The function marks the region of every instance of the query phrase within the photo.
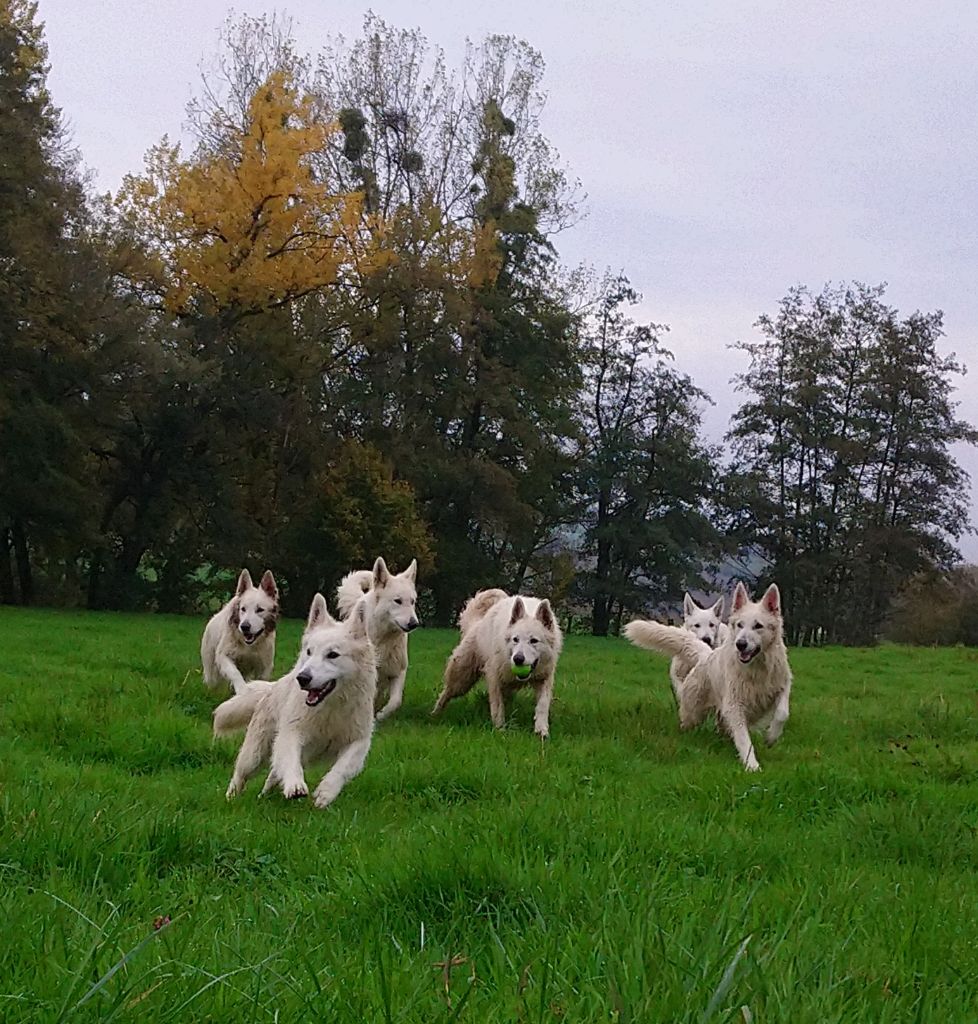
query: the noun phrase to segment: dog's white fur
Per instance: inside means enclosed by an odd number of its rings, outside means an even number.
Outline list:
[[[778,741],[788,718],[792,678],[784,642],[780,594],[776,585],[769,586],[760,601],[752,602],[743,584],[738,582],[732,603],[728,637],[719,647],[712,649],[686,629],[642,621],[629,622],[625,635],[638,646],[692,661],[693,667],[676,688],[680,727],[687,730],[701,724],[712,711],[716,714],[718,726],[732,738],[746,771],[759,771],[750,729],[767,723],[766,740],[769,747]]]
[[[337,590],[337,603],[341,616],[347,617],[361,601],[365,606],[368,632],[376,653],[378,669],[377,700],[377,720],[381,721],[391,716],[402,704],[408,661],[408,634],[419,625],[416,609],[417,594],[416,587],[417,561],[413,560],[405,571],[395,575],[390,573],[383,558],[377,557],[372,571],[360,570],[348,574],[341,582]]]
[[[443,689],[431,713],[438,714],[451,699],[467,693],[482,675],[486,679],[492,722],[498,728],[504,728],[508,705],[515,691],[530,684],[536,689],[534,732],[542,738],[549,736],[549,711],[553,694],[555,670],[564,639],[549,601],[526,596],[510,596],[500,589],[478,592],[466,605],[460,617],[461,638],[446,666]],[[527,678],[519,679],[513,673],[513,665],[530,664],[533,669]]]
[[[270,676],[274,668],[275,630],[279,614],[277,587],[271,570],[266,570],[258,587],[254,586],[249,571],[244,568],[240,574],[235,594],[207,623],[201,641],[201,655],[204,684],[213,690],[223,683],[229,684],[235,693],[243,692],[247,679],[261,679]]]
[[[214,735],[222,736],[248,726],[226,794],[229,800],[241,793],[250,777],[267,761],[271,766],[261,795],[278,785],[287,799],[308,796],[303,767],[315,759],[331,759],[332,765],[314,792],[315,805],[322,809],[335,800],[345,784],[363,769],[371,744],[377,671],[374,652],[368,636],[363,605],[359,606],[345,622],[337,623],[329,614],[324,597],[319,593],[313,599],[298,661],[289,674],[274,682],[256,681],[247,683],[245,691],[224,702],[214,712]]]
[[[719,598],[715,604],[708,608],[701,608],[687,591],[684,595],[683,606],[683,627],[710,647],[714,649],[724,642],[728,634],[727,626],[722,622],[723,598]],[[670,676],[674,691],[695,665],[695,661],[678,654],[672,660],[670,667]]]

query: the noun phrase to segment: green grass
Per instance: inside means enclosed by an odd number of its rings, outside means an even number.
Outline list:
[[[427,717],[454,634],[432,630],[414,634],[405,708],[377,736],[366,768],[327,812],[276,797],[258,801],[258,783],[230,806],[223,796],[237,744],[210,741],[209,718],[215,700],[201,685],[196,649],[202,622],[180,618],[3,610],[0,680],[0,1021],[448,1022],[885,1022],[978,1020],[978,717],[978,655],[966,650],[889,649],[796,651],[793,713],[781,745],[763,753],[759,777],[741,772],[732,747],[707,731],[678,735],[664,662],[619,642],[570,638],[561,664],[548,745],[533,737],[530,695],[519,697],[511,729],[492,732],[483,691],[451,705],[439,721]],[[292,662],[299,624],[286,623],[279,638],[279,668]]]

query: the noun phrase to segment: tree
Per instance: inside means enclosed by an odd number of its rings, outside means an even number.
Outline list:
[[[700,442],[698,403],[707,396],[667,362],[668,354],[660,345],[658,324],[636,325],[624,310],[640,298],[621,275],[607,284],[588,332],[587,397],[581,433],[586,440],[581,466],[580,486],[587,503],[587,551],[593,558],[593,567],[583,575],[583,589],[592,606],[592,632],[606,636],[614,618],[620,621],[623,609],[661,601],[681,588],[716,537],[703,510],[711,493],[715,455]]]
[[[753,468],[732,472],[728,488],[739,528],[766,556],[784,594],[791,635],[796,641],[816,637],[847,642],[872,642],[895,592],[916,571],[948,566],[958,556],[953,543],[966,526],[966,476],[949,451],[953,443],[978,439],[973,427],[955,418],[952,377],[964,371],[954,358],[937,352],[942,315],[916,313],[903,320],[883,302],[884,288],[856,285],[811,294],[806,288],[795,288],[782,302],[777,318],[760,317],[761,338],[740,344],[750,357],[750,368],[736,380],[748,397],[733,418],[730,434],[736,466]]]
[[[285,70],[275,69],[251,94],[242,132],[219,152],[203,149],[189,160],[180,160],[179,148],[164,141],[150,152],[144,177],[127,177],[119,198],[120,209],[147,248],[146,285],[162,294],[169,312],[217,317],[225,324],[243,316],[282,306],[337,282],[359,260],[368,271],[381,256],[362,243],[371,236],[361,234],[362,195],[338,191],[314,172],[312,155],[322,150],[336,125],[319,121],[312,96],[301,95]]]
[[[37,595],[39,566],[49,586],[48,598],[74,598],[74,559],[97,530],[89,484],[103,420],[112,416],[112,375],[132,355],[135,327],[113,289],[112,269],[59,115],[47,92],[47,52],[35,5],[25,0],[0,0],[0,209],[0,359],[4,367],[0,391],[0,600],[31,603]]]

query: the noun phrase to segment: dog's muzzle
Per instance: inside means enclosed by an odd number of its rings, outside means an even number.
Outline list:
[[[239,631],[246,645],[251,645],[264,633],[264,628],[255,633],[252,633],[239,627]]]
[[[312,676],[306,673],[301,673],[296,676],[296,680],[301,689],[306,692],[306,698],[305,702],[308,707],[315,707],[335,690],[337,683],[335,679],[329,681],[322,686],[315,688],[311,688]]]
[[[756,655],[760,653],[760,647],[749,648],[746,644],[742,644],[738,642],[736,645],[740,662],[746,664],[752,661]]]
[[[407,625],[401,626],[402,630],[406,633],[409,633],[418,627],[420,624],[418,620],[415,620],[408,623]]]

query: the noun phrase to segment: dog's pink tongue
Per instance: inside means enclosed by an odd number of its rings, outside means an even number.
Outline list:
[[[319,695],[318,692],[311,691],[307,692],[306,701],[305,701],[307,705],[314,706],[316,703]]]

